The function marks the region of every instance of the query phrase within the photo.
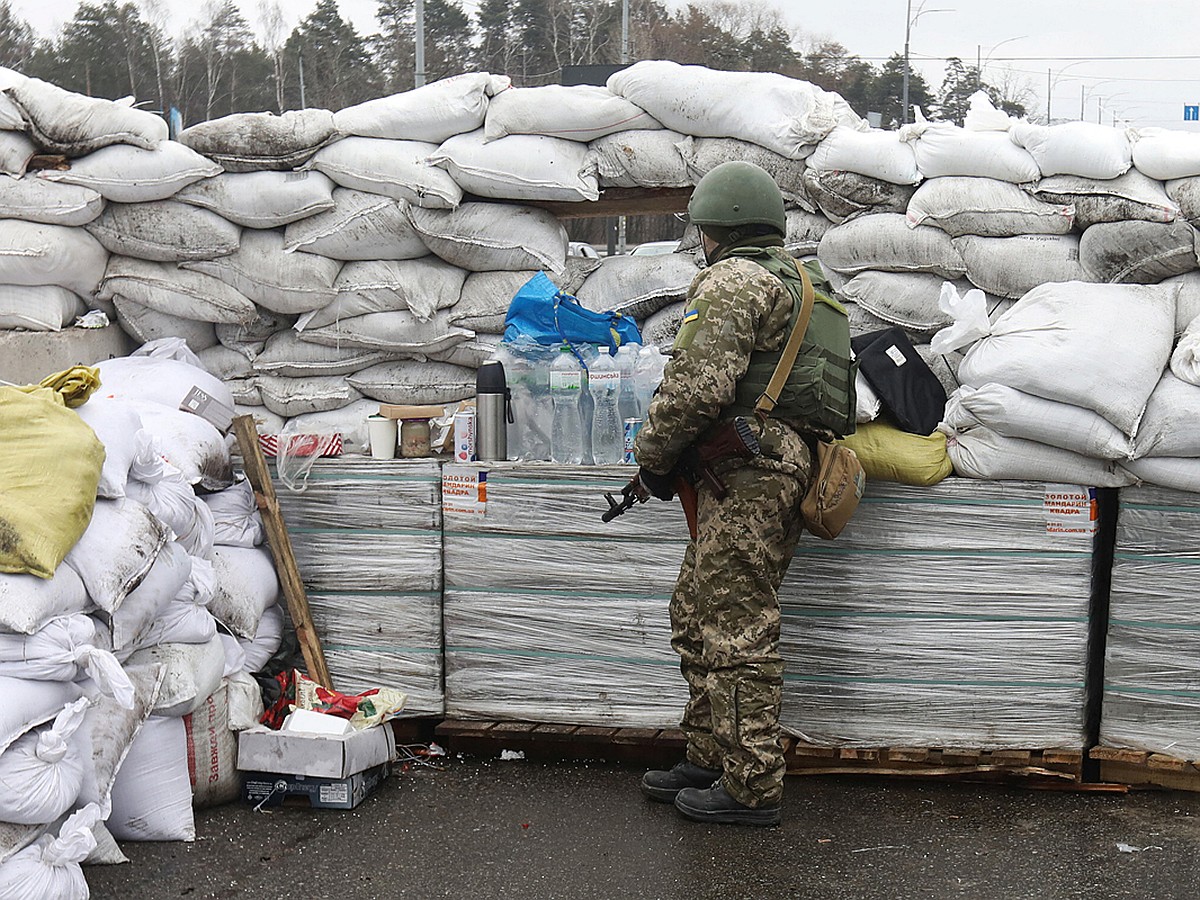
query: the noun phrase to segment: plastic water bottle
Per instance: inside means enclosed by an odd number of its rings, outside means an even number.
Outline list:
[[[595,465],[616,465],[623,460],[623,426],[619,408],[619,396],[621,388],[621,374],[615,361],[609,354],[609,346],[600,346],[599,355],[589,368],[589,390],[594,401],[594,408],[592,424],[592,452]]]
[[[641,347],[634,370],[634,389],[639,408],[640,417],[645,418],[652,398],[662,379],[663,371],[665,367],[665,359],[656,346]]]
[[[583,371],[568,345],[563,345],[559,354],[550,367],[549,386],[553,409],[553,416],[550,445],[550,456],[554,462],[570,465],[580,465],[583,457],[583,439],[580,406]]]
[[[640,349],[640,345],[636,343],[621,344],[616,355],[616,362],[620,375],[620,391],[618,401],[618,410],[622,421],[633,418],[641,418],[643,413],[636,394],[634,383],[634,373]]]

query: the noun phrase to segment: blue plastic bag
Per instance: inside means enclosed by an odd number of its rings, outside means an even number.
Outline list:
[[[511,301],[506,317],[503,343],[517,343],[523,338],[544,345],[584,343],[609,346],[614,354],[621,344],[642,342],[640,332],[634,319],[612,311],[594,312],[583,307],[575,297],[560,290],[543,272],[539,272],[521,287]]]

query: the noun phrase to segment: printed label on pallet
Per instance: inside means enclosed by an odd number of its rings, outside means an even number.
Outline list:
[[[487,497],[487,471],[462,467],[445,466],[443,470],[442,483],[442,505],[444,514],[486,515]]]
[[[1096,489],[1066,484],[1046,484],[1043,503],[1047,533],[1062,535],[1094,536],[1098,528],[1099,513]]]

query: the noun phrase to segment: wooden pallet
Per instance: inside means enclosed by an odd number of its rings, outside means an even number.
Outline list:
[[[1093,747],[1089,753],[1089,758],[1099,763],[1100,778],[1103,782],[1120,783],[1136,788],[1160,788],[1200,792],[1200,761],[1190,761],[1159,753],[1102,747]]]
[[[545,723],[444,720],[434,728],[435,739],[449,751],[486,756],[498,755],[502,750],[520,750],[529,758],[552,759],[599,759],[643,763],[647,765],[674,764],[685,750],[683,734],[676,729],[665,729],[549,724]]]

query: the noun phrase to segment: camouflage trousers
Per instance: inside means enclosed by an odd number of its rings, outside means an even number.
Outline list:
[[[672,645],[681,658],[681,671],[688,684],[690,698],[680,725],[688,741],[688,759],[695,765],[724,770],[724,787],[738,802],[753,807],[777,802],[782,795],[785,766],[779,726],[783,673],[779,646],[781,613],[777,594],[803,527],[799,509],[806,481],[793,475],[744,466],[723,473],[730,494],[720,502],[703,486],[698,492],[698,538],[689,543],[671,601]]]

